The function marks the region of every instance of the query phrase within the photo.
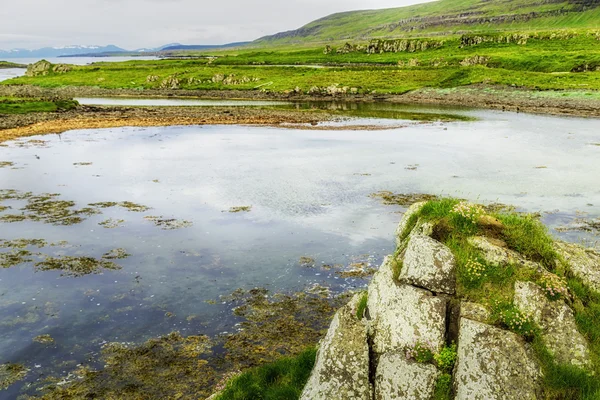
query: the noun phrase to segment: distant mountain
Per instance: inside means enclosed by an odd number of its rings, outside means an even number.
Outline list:
[[[33,50],[22,49],[0,50],[0,59],[19,58],[45,58],[65,56],[70,56],[83,53],[90,54],[105,53],[124,52],[125,50],[119,47],[113,45],[105,46],[95,46],[73,45],[74,46],[56,47],[49,47]]]
[[[240,47],[250,43],[251,42],[237,42],[221,45],[185,45],[177,44],[164,46],[161,50],[162,51],[188,50],[208,50],[212,49],[225,48]]]

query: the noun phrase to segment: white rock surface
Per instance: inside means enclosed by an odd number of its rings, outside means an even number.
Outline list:
[[[343,307],[336,313],[326,336],[320,344],[315,366],[301,396],[301,400],[327,400],[336,399],[359,400],[372,400],[373,391],[369,378],[369,348],[367,338],[367,327],[365,321],[356,319],[356,308],[361,296],[357,295],[350,303]]]
[[[518,253],[509,249],[494,244],[492,240],[484,237],[472,237],[468,239],[469,243],[482,252],[486,261],[493,265],[504,267],[510,264],[518,265],[524,268],[534,270],[541,273],[546,271],[544,267],[540,264],[526,259]]]
[[[390,352],[381,356],[377,367],[375,382],[375,400],[398,400],[402,399],[425,400],[429,400],[433,398],[437,379],[440,373],[434,365],[430,364],[420,364],[414,361],[407,360],[405,354],[400,352]]]
[[[392,258],[388,257],[373,278],[369,286],[368,306],[373,346],[373,351],[378,354],[399,350],[407,346],[412,346],[418,342],[425,343],[432,347],[432,350],[440,350],[444,344],[446,326],[445,322],[446,312],[446,300],[433,296],[431,292],[408,285],[399,284],[393,279]]]
[[[531,282],[516,282],[514,303],[523,313],[533,319],[542,331],[542,338],[548,349],[560,364],[570,364],[584,368],[592,368],[588,343],[578,330],[573,312],[569,306],[562,300],[552,301],[547,298],[542,288]]]
[[[581,279],[582,279],[584,283],[598,292],[600,292],[600,253],[591,249],[586,249],[578,245],[561,242],[555,242],[555,248],[564,258],[568,263],[573,273]]]
[[[456,394],[455,400],[532,400],[541,398],[541,382],[542,372],[531,351],[523,339],[514,333],[496,328],[486,324],[462,318],[460,324],[457,364],[455,370],[454,382]]]
[[[427,236],[415,235],[410,238],[406,252],[403,261],[403,267],[400,276],[400,281],[412,285],[424,288],[437,293],[454,294],[456,286],[456,261],[450,249],[441,243]]]

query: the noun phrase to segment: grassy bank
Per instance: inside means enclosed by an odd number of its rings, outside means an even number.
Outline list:
[[[45,112],[68,111],[76,108],[78,104],[75,100],[50,100],[29,98],[27,99],[3,97],[0,97],[0,114],[24,114],[40,112]]]
[[[25,68],[28,66],[21,64],[20,64],[4,61],[0,61],[0,69],[17,68]]]
[[[50,71],[45,76],[22,77],[3,82],[2,85],[33,85],[49,88],[70,86],[144,90],[228,90],[284,92],[300,92],[306,94],[400,94],[423,88],[452,88],[478,84],[495,85],[545,91],[587,91],[591,93],[600,90],[600,34],[590,30],[575,31],[515,32],[500,35],[494,33],[472,36],[449,36],[436,42],[425,38],[410,42],[404,51],[401,43],[379,43],[377,48],[394,48],[399,51],[385,51],[369,54],[365,48],[369,43],[351,43],[325,50],[323,46],[294,49],[289,48],[251,49],[211,53],[215,58],[203,58],[188,60],[133,61],[122,63],[98,63],[88,66],[75,66],[65,73]],[[318,64],[323,68],[316,68],[305,64]]]

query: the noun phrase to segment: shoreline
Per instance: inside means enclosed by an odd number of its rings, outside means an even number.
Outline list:
[[[29,85],[0,85],[0,96],[72,99],[78,97],[174,98],[214,99],[223,100],[263,100],[301,102],[314,102],[333,101],[355,103],[385,102],[456,107],[465,107],[549,115],[589,117],[600,118],[600,93],[585,90],[571,91],[538,91],[512,87],[488,85],[475,85],[444,89],[430,88],[419,89],[402,94],[387,94],[381,93],[353,95],[349,94],[328,96],[278,92],[238,90],[213,90],[155,89],[138,90],[130,89],[111,89],[83,86],[70,86],[55,88],[46,88]]]
[[[512,88],[485,86],[473,86],[450,89],[421,89],[401,95],[376,95],[312,96],[299,94],[252,91],[210,91],[105,89],[94,87],[67,87],[51,89],[32,86],[0,86],[0,96],[31,98],[69,99],[79,97],[189,98],[198,99],[241,100],[273,100],[295,102],[306,102],[313,101],[328,102],[367,103],[382,102],[443,107],[462,107],[561,116],[600,118],[600,98],[584,98],[585,92],[550,92],[528,91]],[[179,125],[240,125],[269,126],[308,129],[325,129],[319,123],[339,119],[345,117],[322,110],[288,110],[260,107],[199,107],[187,106],[153,107],[129,106],[79,106],[74,110],[58,112],[0,115],[0,142],[28,136],[63,132],[76,129],[94,129],[132,126],[143,127]],[[398,121],[387,126],[349,125],[342,129],[359,130],[387,129],[401,125]],[[335,126],[327,129],[340,129]]]

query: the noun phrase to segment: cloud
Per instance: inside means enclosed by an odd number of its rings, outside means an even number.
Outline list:
[[[271,0],[224,0],[220,1],[192,0],[20,0],[9,1],[0,8],[0,48],[22,47],[29,48],[75,44],[114,44],[131,49],[142,47],[155,47],[166,43],[179,42],[186,44],[220,44],[229,42],[253,40],[259,37],[285,30],[295,29],[313,20],[335,12],[357,9],[396,7],[417,3],[424,0],[372,0],[367,3],[359,0],[291,0],[275,2]]]

